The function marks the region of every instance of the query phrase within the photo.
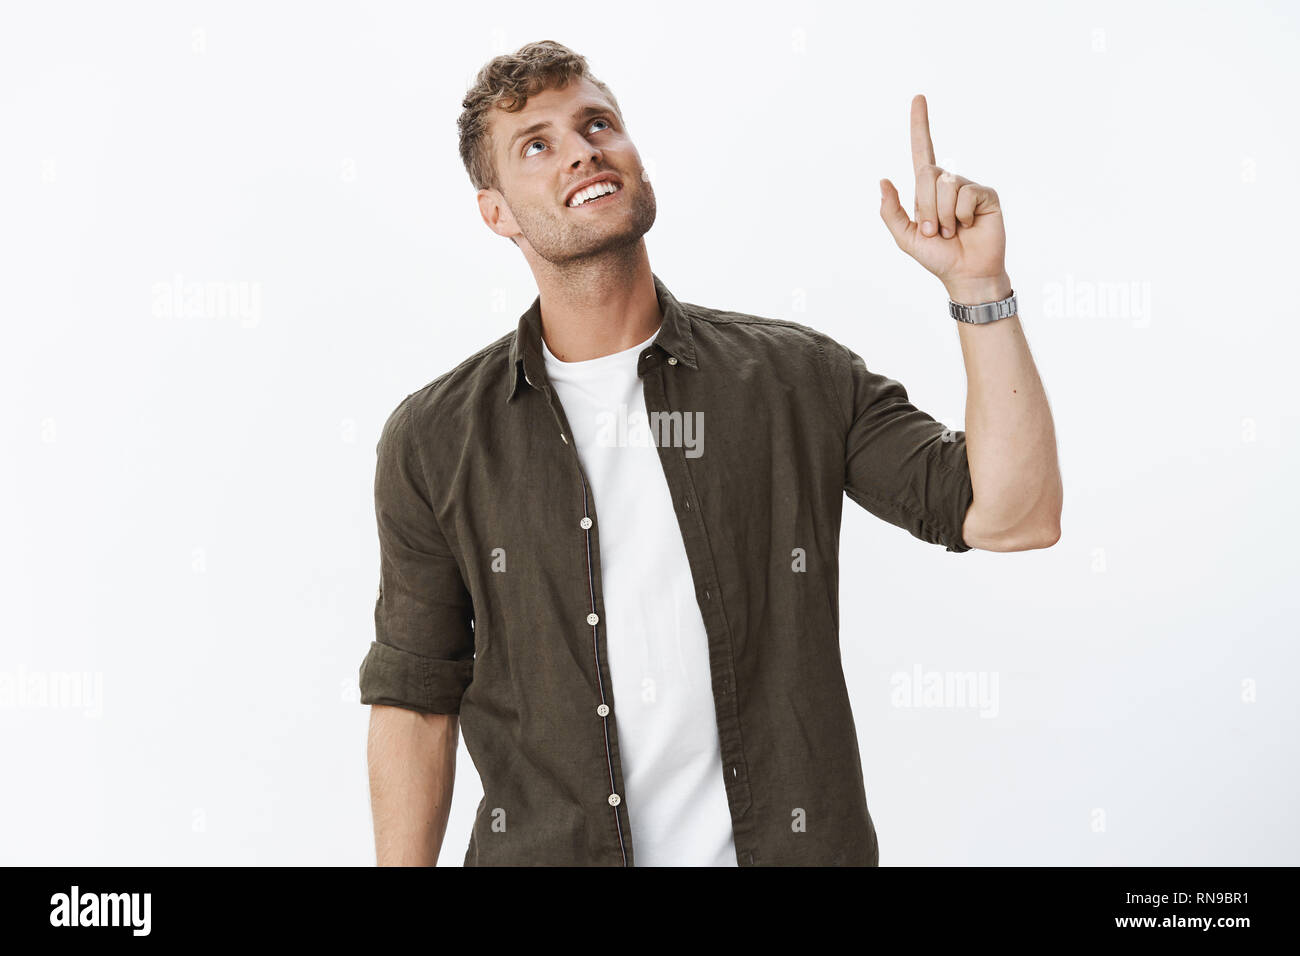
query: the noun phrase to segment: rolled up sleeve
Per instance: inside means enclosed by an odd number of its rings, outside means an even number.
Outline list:
[[[380,586],[375,608],[375,637],[360,667],[361,703],[399,706],[425,713],[457,714],[473,675],[474,640],[472,602],[454,556],[438,524],[417,445],[409,396],[388,418],[378,443],[374,493],[380,548]]]
[[[823,354],[829,365],[829,380],[845,431],[845,491],[849,498],[876,516],[928,543],[944,545],[947,551],[961,553],[972,549],[962,538],[963,524],[973,496],[964,431],[952,430],[912,404],[902,383],[867,368],[861,356],[830,338],[824,340]]]

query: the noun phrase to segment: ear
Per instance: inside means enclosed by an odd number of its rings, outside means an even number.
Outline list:
[[[477,201],[481,217],[487,226],[499,235],[509,238],[519,232],[517,224],[502,195],[495,189],[484,188],[477,191]]]

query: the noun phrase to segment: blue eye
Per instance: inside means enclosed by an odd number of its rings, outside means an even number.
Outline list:
[[[545,143],[541,140],[534,140],[529,142],[525,148],[524,156],[527,157],[535,154],[529,152],[532,146]],[[603,123],[608,127],[609,125],[608,120],[600,118],[594,119],[592,125],[599,123]]]

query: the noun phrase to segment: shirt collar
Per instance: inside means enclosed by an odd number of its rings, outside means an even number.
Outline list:
[[[651,272],[662,317],[662,325],[648,349],[638,360],[638,375],[643,374],[648,368],[670,356],[690,368],[697,368],[690,317],[656,274]],[[541,304],[540,293],[520,318],[510,352],[507,402],[513,399],[523,385],[537,387],[546,385],[547,380],[541,347]]]

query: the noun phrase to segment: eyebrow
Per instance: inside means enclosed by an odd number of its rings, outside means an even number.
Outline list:
[[[507,152],[513,155],[517,144],[522,138],[534,135],[548,128],[552,125],[549,121],[541,121],[515,133],[512,137],[507,147]],[[599,114],[614,115],[611,107],[600,105],[588,104],[575,111],[571,116],[574,121]]]

